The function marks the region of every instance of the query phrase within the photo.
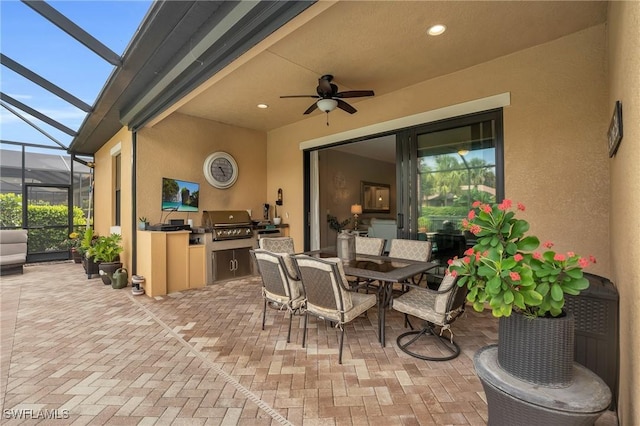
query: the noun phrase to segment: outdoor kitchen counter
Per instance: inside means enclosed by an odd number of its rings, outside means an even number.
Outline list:
[[[137,235],[137,270],[135,274],[145,276],[143,286],[147,295],[152,297],[204,286],[206,277],[205,260],[205,244],[189,244],[190,231],[146,231],[138,230]]]

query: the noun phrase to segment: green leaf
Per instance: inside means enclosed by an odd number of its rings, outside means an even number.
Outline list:
[[[514,299],[514,295],[512,291],[510,290],[506,290],[503,297],[504,301],[504,303],[509,304],[513,303]]]
[[[532,251],[536,249],[539,245],[540,243],[538,238],[534,236],[528,236],[518,241],[517,245],[519,250],[524,251]]]
[[[509,255],[513,256],[518,250],[518,248],[516,244],[512,242],[509,242],[506,247],[506,251]]]
[[[553,284],[551,287],[551,296],[552,300],[557,301],[562,301],[564,297],[564,293],[561,286],[557,284]]]
[[[568,269],[564,271],[566,275],[571,276],[569,277],[573,278],[577,279],[582,278],[583,274],[582,270],[577,268],[573,269]]]
[[[511,232],[511,238],[519,238],[524,235],[525,232],[529,230],[529,225],[527,221],[523,220],[516,220],[514,224],[513,225]]]

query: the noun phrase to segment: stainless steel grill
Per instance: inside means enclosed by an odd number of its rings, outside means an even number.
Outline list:
[[[218,241],[251,238],[253,237],[253,232],[251,219],[247,211],[243,210],[222,210],[218,211],[203,211],[202,225],[207,231],[212,233],[212,241]]]

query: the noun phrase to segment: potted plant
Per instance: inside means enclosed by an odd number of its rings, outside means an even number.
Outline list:
[[[113,233],[108,236],[100,236],[89,250],[89,253],[98,264],[99,273],[104,284],[112,284],[112,278],[113,274],[117,269],[122,268],[122,262],[119,261],[119,256],[123,249],[121,244],[122,238],[120,234]]]
[[[98,266],[89,252],[90,249],[96,241],[98,237],[94,232],[92,228],[87,227],[80,242],[79,246],[77,249],[82,259],[82,263],[88,278],[91,278],[92,275],[99,273]]]
[[[141,230],[146,230],[149,224],[149,223],[148,219],[144,216],[142,216],[138,218],[138,229]]]
[[[335,232],[339,233],[351,222],[350,218],[346,219],[342,222],[338,221],[337,217],[329,214],[327,216],[327,221],[331,229],[337,231]]]
[[[63,241],[64,246],[68,248],[75,263],[82,263],[82,256],[78,249],[81,245],[81,241],[77,232],[72,232],[68,236],[68,238]]]
[[[583,277],[583,268],[596,261],[592,256],[586,259],[573,252],[561,253],[552,250],[553,242],[544,242],[544,251],[537,251],[541,241],[535,236],[526,234],[530,227],[527,221],[517,218],[511,200],[506,199],[499,204],[491,205],[476,201],[462,227],[476,236],[477,242],[474,247],[467,250],[460,263],[450,261],[449,272],[458,277],[458,285],[468,287],[467,299],[476,311],[482,311],[486,304],[491,308],[493,316],[500,318],[498,342],[498,363],[505,370],[519,378],[540,384],[562,385],[571,381],[573,354],[573,316],[563,310],[566,294],[577,295],[589,286],[588,280]],[[540,348],[544,348],[547,360],[529,359],[541,353]],[[552,329],[563,334],[558,340],[552,335]],[[524,211],[526,207],[518,202],[517,210]],[[520,339],[524,336],[532,340]]]

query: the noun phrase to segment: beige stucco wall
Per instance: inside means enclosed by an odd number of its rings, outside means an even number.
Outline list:
[[[137,216],[146,216],[151,223],[159,223],[161,216],[161,197],[162,177],[172,178],[200,183],[199,214],[172,212],[168,219],[193,219],[195,225],[201,225],[202,210],[240,210],[251,209],[253,219],[262,218],[262,204],[266,202],[266,135],[262,132],[239,128],[211,121],[176,113],[154,127],[140,130],[137,135],[137,180],[138,184],[137,199]],[[216,151],[223,151],[232,155],[238,164],[239,174],[238,179],[232,187],[224,190],[215,188],[206,181],[203,171],[203,163],[207,156]],[[270,194],[271,205],[275,202],[277,189]]]
[[[640,214],[640,168],[638,164],[640,154],[640,2],[610,2],[608,10],[608,80],[607,119],[610,119],[615,101],[620,100],[623,106],[623,138],[615,157],[609,160],[610,176],[611,279],[616,284],[620,298],[620,378],[618,412],[621,425],[640,425],[640,261]]]
[[[132,191],[130,183],[132,178],[132,137],[130,132],[123,128],[102,147],[95,155],[94,210],[94,230],[100,235],[109,235],[111,227],[115,225],[115,179],[114,154],[119,151],[121,156],[121,198],[122,202],[121,213],[121,227],[122,243],[124,250],[120,257],[124,267],[129,269],[132,257],[131,243],[132,239],[132,224],[131,203]]]
[[[557,40],[395,92],[358,103],[358,114],[350,115],[338,111],[330,113],[330,127],[325,126],[326,117],[322,114],[273,131],[268,134],[267,190],[271,192],[283,181],[292,182],[292,206],[291,233],[299,247],[302,243],[302,154],[298,147],[301,142],[323,136],[506,92],[511,92],[511,105],[504,109],[506,196],[527,205],[526,217],[541,240],[553,240],[559,250],[573,250],[581,254],[597,256],[598,262],[590,271],[600,275],[609,276],[608,186],[609,178],[605,135],[608,124],[608,110],[606,93],[605,26],[600,25]],[[287,157],[292,161],[286,169],[277,166],[280,157]]]

